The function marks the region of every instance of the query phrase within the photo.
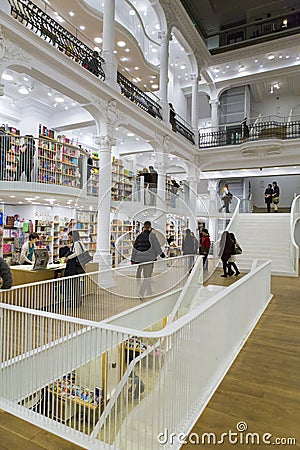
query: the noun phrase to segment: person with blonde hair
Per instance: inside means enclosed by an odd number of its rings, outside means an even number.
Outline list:
[[[223,205],[220,209],[219,212],[221,212],[225,207],[225,212],[228,213],[230,213],[229,206],[232,200],[233,195],[232,194],[229,189],[229,185],[227,183],[223,186],[222,191],[222,197]]]

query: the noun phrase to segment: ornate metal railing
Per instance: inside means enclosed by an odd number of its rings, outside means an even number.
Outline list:
[[[172,127],[173,131],[180,133],[183,136],[187,139],[193,144],[195,144],[194,138],[194,134],[192,130],[190,129],[180,121],[174,117]]]
[[[160,113],[161,108],[160,105],[153,100],[142,91],[119,72],[117,74],[117,81],[121,89],[121,93],[126,97],[136,104],[142,109],[149,113],[152,116],[159,119],[162,119],[161,112]]]
[[[99,56],[95,56],[92,49],[90,48],[57,22],[29,0],[8,0],[11,7],[11,15],[20,22],[54,46],[59,50],[63,52],[81,65],[87,64],[87,69],[91,71],[94,75],[104,80],[105,76],[102,66],[104,59]],[[90,70],[88,62],[93,60],[93,68]]]
[[[279,139],[283,140],[300,138],[300,121],[283,122],[271,121],[253,124],[255,125],[250,126],[246,136],[241,126],[226,126],[223,130],[208,132],[210,133],[202,133],[200,130],[199,137],[199,146],[200,148],[224,146],[229,145],[237,145],[246,142],[267,139]]]

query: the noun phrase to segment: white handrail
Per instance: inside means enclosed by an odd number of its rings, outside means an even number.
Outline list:
[[[299,248],[295,240],[294,233],[295,225],[297,220],[300,216],[300,195],[296,196],[293,201],[291,206],[290,221],[290,230],[291,244],[290,255],[294,269],[298,277],[299,271]]]

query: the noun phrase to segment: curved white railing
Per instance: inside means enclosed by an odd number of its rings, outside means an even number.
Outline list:
[[[292,267],[293,267],[296,274],[298,277],[299,271],[299,248],[295,240],[295,234],[294,236],[295,229],[295,225],[300,216],[300,195],[296,196],[298,197],[295,197],[292,203],[290,217],[290,235],[291,239],[290,248],[290,258]]]

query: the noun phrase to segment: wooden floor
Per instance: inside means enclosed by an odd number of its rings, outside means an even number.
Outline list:
[[[270,443],[275,442],[275,438],[296,438],[296,445],[276,445],[275,447],[294,449],[300,448],[300,287],[300,278],[280,277],[272,277],[272,292],[274,296],[260,321],[201,416],[193,428],[192,433],[215,433],[218,438],[229,430],[236,432],[237,422],[246,422],[249,433],[259,433],[260,437],[265,433],[271,433]],[[0,449],[21,450],[60,450],[79,449],[79,447],[50,434],[5,412],[0,412]],[[245,443],[231,444],[226,440],[219,448],[236,449],[259,450],[272,447],[263,443],[251,445]],[[215,273],[209,284],[229,285],[236,280],[220,278],[220,273]],[[188,442],[183,448],[188,449],[198,448],[209,449],[220,445],[206,444],[195,445]]]

